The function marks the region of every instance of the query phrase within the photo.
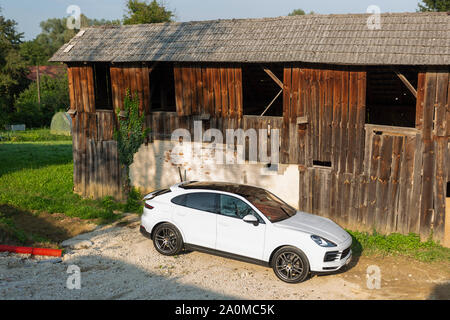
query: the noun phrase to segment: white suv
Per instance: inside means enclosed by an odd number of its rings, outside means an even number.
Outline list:
[[[183,249],[200,251],[260,264],[272,267],[276,275],[282,280],[289,283],[296,283],[305,280],[310,272],[326,272],[338,270],[350,261],[352,238],[346,231],[329,219],[298,211],[268,191],[258,187],[222,182],[193,182],[178,183],[169,189],[162,189],[151,193],[146,196],[140,231],[153,240],[156,250],[165,255],[176,255]]]

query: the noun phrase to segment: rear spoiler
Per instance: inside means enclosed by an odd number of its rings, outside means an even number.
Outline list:
[[[183,182],[182,182],[175,184],[169,188],[171,189],[169,190],[173,190],[172,191],[183,186],[184,185],[195,182],[198,182],[196,181],[185,181]]]

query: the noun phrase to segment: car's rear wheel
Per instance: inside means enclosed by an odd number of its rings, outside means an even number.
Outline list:
[[[293,247],[282,247],[273,255],[272,264],[273,269],[278,278],[285,282],[290,283],[298,283],[304,281],[307,277],[309,273],[310,266],[308,260],[306,256],[302,251],[297,248]]]
[[[155,228],[154,233],[153,240],[155,248],[161,254],[169,256],[178,254],[182,250],[183,246],[183,242],[181,234],[177,228],[173,225],[169,223],[164,223],[159,225]]]

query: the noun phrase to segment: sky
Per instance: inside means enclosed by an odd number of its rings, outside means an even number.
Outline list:
[[[177,21],[192,21],[235,18],[250,18],[273,17],[286,15],[295,9],[300,8],[307,12],[313,11],[320,14],[365,13],[369,6],[376,5],[384,12],[416,12],[418,0],[313,0],[187,0],[163,0],[167,8],[175,12]],[[112,19],[122,19],[125,12],[125,0],[0,0],[0,5],[3,14],[6,18],[15,20],[18,24],[18,31],[24,33],[24,40],[30,40],[40,33],[39,23],[50,18],[68,17],[67,8],[72,5],[77,5],[83,14],[90,18],[114,20]]]

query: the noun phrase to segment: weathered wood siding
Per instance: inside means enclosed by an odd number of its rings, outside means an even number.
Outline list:
[[[230,65],[202,65],[196,64],[192,65],[186,64],[175,64],[174,69],[175,93],[177,112],[179,116],[185,116],[203,114],[208,114],[213,117],[241,117],[243,108],[242,83],[242,72],[240,66]]]
[[[69,93],[71,108],[72,110],[76,110],[78,112],[95,112],[94,80],[93,69],[91,65],[74,65],[68,67],[68,75]]]
[[[355,71],[328,69],[314,69],[295,66],[286,66],[284,73],[283,117],[284,119],[282,145],[282,162],[308,166],[312,166],[314,160],[321,162],[330,162],[335,171],[359,174],[362,170],[364,147],[365,98],[366,90],[366,73],[361,71]],[[296,124],[298,119],[302,124]]]
[[[145,112],[147,115],[150,111],[150,81],[149,75],[152,68],[141,64],[115,64],[110,67],[112,94],[112,98],[114,109],[119,108],[123,111],[123,103],[127,90],[130,90],[130,94],[134,96],[137,93],[140,103],[140,110]]]
[[[422,167],[422,175],[423,191],[421,195],[420,212],[420,230],[421,234],[426,235],[431,229],[435,238],[442,239],[444,235],[445,227],[446,184],[450,179],[449,173],[450,159],[448,152],[450,131],[449,128],[450,124],[449,93],[450,89],[449,80],[449,69],[445,70],[429,70],[429,72],[419,74],[419,86],[416,113],[416,127],[421,130],[423,142],[421,150],[423,159]]]
[[[435,239],[442,240],[445,232],[445,206],[446,186],[449,179],[449,74],[447,70],[423,72],[419,73],[416,121],[416,128],[406,128],[370,125],[365,125],[366,72],[354,71],[298,68],[290,66],[285,69],[284,82],[284,107],[282,149],[282,161],[288,163],[298,163],[300,174],[299,209],[332,218],[347,228],[370,230],[374,228],[380,232],[418,233],[425,239],[432,232]],[[314,160],[331,163],[329,168],[312,165]]]
[[[74,183],[74,192],[84,196],[97,199],[106,196],[113,196],[118,199],[121,199],[120,172],[120,167],[118,159],[117,146],[117,142],[113,140],[113,132],[115,124],[115,119],[113,111],[103,110],[93,113],[89,113],[83,112],[77,113],[73,121],[73,147],[74,169],[73,179]]]

